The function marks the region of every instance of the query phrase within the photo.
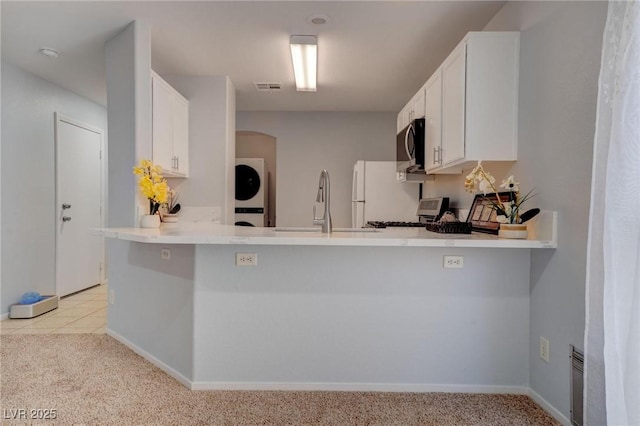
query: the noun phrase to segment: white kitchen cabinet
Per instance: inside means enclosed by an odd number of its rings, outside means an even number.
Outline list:
[[[454,50],[442,65],[442,137],[440,155],[441,167],[434,172],[447,172],[449,168],[462,169],[480,160],[491,161],[517,161],[518,80],[519,68],[519,32],[470,32]]]
[[[431,77],[424,86],[425,102],[425,164],[425,170],[429,172],[440,167],[441,165],[442,116],[442,68],[439,68]]]
[[[407,104],[398,114],[397,119],[397,133],[398,133],[408,125],[410,120],[409,119],[411,109],[411,105]]]
[[[410,121],[413,121],[414,119],[423,118],[425,117],[425,98],[424,85],[414,96],[411,101],[411,112]]]
[[[425,100],[424,85],[399,113],[397,119],[397,133],[398,133],[413,121],[418,118],[425,118]]]
[[[185,98],[154,72],[152,70],[152,157],[155,164],[162,167],[163,175],[170,177],[188,177],[189,169],[189,103]]]

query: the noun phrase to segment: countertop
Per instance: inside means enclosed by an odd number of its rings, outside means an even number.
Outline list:
[[[557,212],[543,212],[537,220],[529,225],[529,237],[525,239],[504,239],[494,235],[474,232],[470,234],[441,234],[428,231],[423,228],[390,228],[364,232],[334,232],[330,234],[309,231],[305,232],[295,230],[279,231],[274,228],[264,228],[242,227],[209,223],[190,223],[162,224],[159,229],[128,228],[108,228],[97,230],[104,237],[143,243],[182,244],[219,244],[274,245],[339,246],[401,246],[424,247],[533,248],[557,248]]]

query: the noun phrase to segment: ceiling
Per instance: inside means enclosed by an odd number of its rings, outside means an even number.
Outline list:
[[[468,31],[481,30],[503,5],[503,1],[262,1],[136,1],[0,2],[1,16],[2,58],[58,85],[73,91],[106,106],[104,43],[134,20],[139,19],[150,22],[152,43],[152,67],[161,75],[228,75],[236,86],[238,111],[399,111]],[[314,93],[296,92],[288,44],[289,35],[318,35],[318,91]],[[282,91],[272,93],[256,92],[253,82],[282,82]],[[324,26],[307,23],[305,17],[322,13],[330,18]],[[37,52],[43,46],[55,48],[61,52],[60,58],[50,59]]]

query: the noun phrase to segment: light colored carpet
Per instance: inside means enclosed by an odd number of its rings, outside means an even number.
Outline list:
[[[219,425],[386,425],[559,425],[528,397],[515,395],[493,395],[426,393],[301,392],[191,391],[108,335],[79,335],[2,335],[0,340],[1,386],[0,401],[3,414],[18,409],[55,409],[57,414],[56,424],[196,424]],[[3,418],[3,424],[12,423]]]

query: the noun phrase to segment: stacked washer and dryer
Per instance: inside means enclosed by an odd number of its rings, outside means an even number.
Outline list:
[[[268,225],[267,214],[268,190],[268,178],[265,165],[265,160],[262,158],[237,158],[235,172],[236,187],[235,194],[235,226],[244,226],[263,227]]]

